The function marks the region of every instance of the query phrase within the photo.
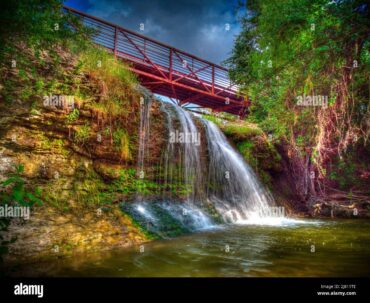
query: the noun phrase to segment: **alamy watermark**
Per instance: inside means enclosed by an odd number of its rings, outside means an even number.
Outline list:
[[[61,108],[74,109],[74,96],[64,95],[51,95],[47,96],[44,96],[43,99],[43,105],[46,107],[54,107]]]
[[[187,132],[189,133],[180,132],[176,130],[175,132],[171,132],[170,135],[170,143],[192,144],[194,144],[197,146],[199,146],[201,142],[200,141],[200,133],[198,132]]]
[[[30,217],[30,207],[20,206],[11,206],[6,204],[0,206],[0,218],[23,218],[27,221]]]
[[[270,207],[264,208],[259,211],[259,215],[262,217],[285,217],[285,209],[283,206],[279,206],[277,207]]]
[[[21,283],[20,284],[16,284],[14,287],[14,295],[33,295],[39,297],[37,298],[42,298],[43,296],[43,285],[28,285]]]
[[[305,106],[310,107],[308,106],[316,107],[320,107],[327,108],[328,106],[328,96],[322,95],[301,95],[296,97],[298,106]]]

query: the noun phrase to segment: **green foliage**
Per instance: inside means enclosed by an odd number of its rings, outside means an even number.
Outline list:
[[[222,123],[221,119],[213,115],[209,115],[203,114],[202,117],[203,118],[208,120],[218,125],[220,125]]]
[[[127,69],[127,65],[121,61],[116,60],[114,56],[103,48],[99,47],[92,47],[82,51],[79,59],[80,69],[86,73],[91,72],[97,73],[101,78],[105,80],[118,81],[125,86],[129,86],[131,87],[137,84],[136,76],[131,72]],[[111,94],[118,98],[125,96],[125,89],[121,89],[114,87],[114,92]]]
[[[356,177],[356,172],[357,168],[355,162],[352,157],[346,157],[348,158],[344,158],[340,159],[333,165],[329,175],[329,179],[336,182],[339,186],[339,188],[344,189],[350,188],[354,186],[358,186],[359,184],[358,180]]]
[[[127,160],[131,159],[131,152],[130,139],[128,134],[127,131],[121,128],[119,128],[113,131],[113,141],[117,150],[120,152],[121,156],[122,159],[126,159]]]
[[[286,155],[291,164],[290,170],[294,174],[297,167],[319,171],[320,177],[314,180],[315,191],[308,186],[311,195],[324,194],[325,184],[345,189],[352,186],[366,190],[367,187],[360,178],[361,172],[367,169],[359,167],[361,159],[370,157],[366,148],[368,144],[369,85],[370,49],[369,30],[370,26],[369,5],[361,0],[341,0],[337,1],[317,0],[256,0],[247,2],[248,13],[242,20],[242,31],[236,40],[231,58],[227,62],[230,69],[230,77],[241,86],[241,90],[251,98],[250,114],[247,119],[255,123],[286,147]],[[326,96],[327,105],[303,106],[297,102],[305,96]],[[358,158],[342,162],[348,155],[352,147],[358,154]],[[296,183],[303,182],[304,173],[296,176]],[[243,149],[249,155],[249,149]]]
[[[118,172],[118,178],[112,182],[112,184],[110,187],[109,191],[114,192],[116,192],[126,194],[131,194],[135,192],[137,187],[136,170],[132,168],[128,169],[120,169]]]
[[[62,1],[58,0],[14,0],[12,1],[5,1],[1,4],[0,15],[0,57],[6,53],[13,51],[15,48],[14,42],[18,40],[26,43],[28,46],[39,50],[46,49],[52,50],[55,45],[61,43],[65,42],[69,39],[76,41],[81,45],[85,45],[85,40],[80,34],[82,31],[86,36],[90,32],[82,26],[75,17],[62,13]],[[73,31],[70,22],[73,22],[74,26],[78,28],[79,32]]]
[[[0,69],[3,76],[0,80],[0,96],[8,103],[18,99],[27,101],[36,97],[40,100],[43,95],[54,94],[70,94],[71,90],[70,84],[71,80],[65,71],[60,54],[62,50],[74,45],[75,49],[82,51],[92,45],[88,38],[92,34],[91,30],[84,26],[76,17],[62,12],[62,1],[56,0],[29,0],[25,1],[15,0],[2,3],[0,9]],[[74,23],[74,28],[70,26]]]
[[[243,140],[249,138],[260,135],[263,135],[263,131],[255,125],[248,123],[244,121],[240,121],[234,120],[236,121],[223,120],[217,117],[210,115],[202,115],[202,117],[214,123],[220,127],[226,135],[237,141]]]
[[[16,172],[10,175],[8,179],[0,183],[1,187],[0,188],[0,200],[2,204],[16,203],[22,206],[33,206],[36,202],[38,205],[42,205],[41,192],[39,188],[37,188],[33,191],[29,191],[26,189],[25,182],[21,176],[24,171],[24,165],[17,165],[15,168]]]
[[[80,126],[76,128],[76,133],[75,131],[74,139],[77,143],[82,144],[83,144],[89,139],[91,131],[91,127],[87,124],[82,125],[84,126]]]
[[[251,96],[252,102],[250,120],[259,123],[265,130],[273,132],[277,136],[293,137],[297,132],[311,139],[315,137],[316,111],[312,109],[305,109],[296,107],[296,97],[304,94],[321,95],[329,96],[330,102],[334,103],[337,85],[342,79],[342,70],[347,68],[353,71],[354,80],[352,93],[358,104],[368,104],[368,88],[365,83],[369,80],[367,72],[370,60],[368,32],[369,28],[369,7],[363,1],[351,0],[342,1],[310,0],[289,0],[285,1],[265,0],[247,1],[248,15],[243,20],[243,30],[237,38],[232,55],[228,62],[232,79],[242,85],[244,92]],[[353,60],[357,60],[358,68],[353,68]]]
[[[76,121],[79,117],[79,110],[76,108],[74,108],[66,117],[66,123],[69,124],[70,124]]]
[[[240,139],[244,139],[256,136],[261,135],[263,134],[262,130],[254,126],[248,125],[245,123],[241,124],[227,123],[223,128],[224,133],[227,135],[237,135]]]
[[[35,89],[36,93],[41,95],[41,94],[43,91],[43,89],[45,85],[44,81],[41,79],[40,79],[36,81],[35,84]]]
[[[253,142],[249,141],[243,141],[237,145],[237,147],[240,152],[246,160],[250,166],[251,165],[254,169],[258,166],[258,161],[257,156],[256,158],[253,151],[254,147],[254,146]]]
[[[105,136],[109,136],[111,132],[111,128],[110,127],[106,127],[103,131],[103,133]]]
[[[127,116],[129,113],[129,107],[127,106],[131,99],[135,95],[134,91],[137,84],[136,76],[128,69],[125,63],[116,59],[111,53],[100,47],[92,47],[80,52],[79,60],[80,68],[83,73],[89,74],[100,81],[104,87],[102,93],[102,98],[97,102],[93,102],[92,107],[96,110],[111,116],[122,115]]]

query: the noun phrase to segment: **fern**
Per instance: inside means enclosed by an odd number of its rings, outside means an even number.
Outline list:
[[[25,182],[20,175],[24,172],[24,165],[16,165],[15,168],[16,172],[10,175],[8,179],[0,183],[0,203],[3,204],[12,203],[16,203],[22,206],[32,206],[35,204],[42,205],[41,192],[40,188],[36,188],[33,192],[27,190],[25,186]]]

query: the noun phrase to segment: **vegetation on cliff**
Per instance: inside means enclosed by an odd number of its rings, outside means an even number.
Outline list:
[[[100,247],[130,244],[143,241],[147,238],[130,218],[119,210],[116,204],[136,192],[138,182],[135,173],[136,157],[138,145],[139,111],[142,93],[135,77],[128,69],[126,64],[116,59],[114,55],[92,44],[88,39],[93,33],[72,16],[63,13],[60,1],[32,1],[9,1],[0,11],[1,28],[0,33],[0,138],[0,190],[1,204],[10,203],[14,205],[33,206],[31,219],[26,224],[34,233],[32,237],[27,236],[21,220],[2,219],[3,227],[10,232],[1,235],[5,247],[15,254],[19,253],[24,257],[37,253],[46,255],[58,247],[58,255],[75,251]],[[101,238],[91,237],[89,228],[81,230],[81,224],[87,223],[89,217],[91,228]]]

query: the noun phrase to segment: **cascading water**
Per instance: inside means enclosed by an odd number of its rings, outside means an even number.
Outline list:
[[[162,157],[163,169],[163,181],[162,200],[172,199],[172,198],[176,199],[175,195],[173,195],[173,191],[183,191],[186,186],[184,174],[184,145],[179,143],[175,140],[171,140],[171,135],[175,134],[181,130],[181,125],[177,125],[178,118],[176,109],[174,105],[163,102],[161,108],[161,110],[166,114],[167,128],[167,145]]]
[[[273,197],[262,187],[253,171],[238,152],[229,144],[225,136],[217,126],[212,122],[207,120],[203,120],[205,126],[208,145],[209,160],[208,183],[207,197],[214,204],[218,212],[221,214],[225,221],[238,222],[242,222],[250,218],[263,217],[263,215],[268,213],[267,209],[274,205]]]
[[[163,158],[164,167],[163,176],[163,192],[170,187],[172,188],[174,178],[174,174],[176,163],[174,163],[175,155],[175,144],[168,140],[165,152]],[[173,109],[166,103],[162,103],[161,109],[166,115],[167,123],[167,127],[168,133],[174,133],[175,131],[174,125],[172,117],[173,115],[171,111]],[[171,195],[172,190],[168,191]]]
[[[147,144],[149,139],[150,131],[150,115],[151,99],[147,92],[143,92],[144,96],[140,98],[140,118],[139,141],[138,157],[137,170],[137,176],[139,180],[138,185],[137,191],[136,200],[142,200],[142,196],[140,193],[144,190],[142,181],[145,176],[145,160],[147,157],[147,151],[148,153]]]
[[[273,199],[258,181],[257,177],[242,157],[228,142],[221,130],[213,122],[195,117],[180,107],[169,103],[162,103],[161,109],[165,113],[167,122],[168,140],[164,149],[157,181],[162,177],[161,198],[159,196],[157,201],[151,202],[145,201],[142,195],[138,194],[134,206],[123,205],[123,209],[140,222],[150,231],[158,235],[165,237],[208,228],[214,226],[216,221],[220,223],[244,223],[261,221],[266,214],[268,209],[275,204]],[[138,160],[138,175],[140,179],[144,178],[146,150],[150,129],[150,102],[148,97],[141,108],[140,137]],[[173,198],[167,193],[172,193],[174,188],[183,193],[182,198]],[[200,142],[200,133],[204,133],[206,137],[204,141],[206,151],[202,149]],[[201,157],[202,152],[206,152],[207,157]]]
[[[187,203],[193,203],[201,201],[203,191],[202,184],[203,186],[202,173],[202,164],[200,158],[200,137],[199,132],[190,113],[178,106],[174,106],[175,111],[177,112],[177,116],[181,126],[180,135],[183,139],[183,142],[179,142],[182,146],[182,166],[184,169],[183,173],[184,179],[184,183],[187,195]]]
[[[182,202],[178,202],[171,200],[167,201],[167,199],[162,197],[165,202],[161,204],[161,207],[172,214],[179,221],[192,229],[203,229],[211,226],[212,222],[202,211],[199,206],[205,198],[204,182],[202,174],[202,168],[200,138],[199,132],[190,113],[185,111],[181,107],[166,103],[162,103],[162,110],[166,113],[168,133],[168,140],[164,157],[164,165],[163,176],[165,187],[166,188],[170,185],[177,184],[185,193],[186,199]]]

